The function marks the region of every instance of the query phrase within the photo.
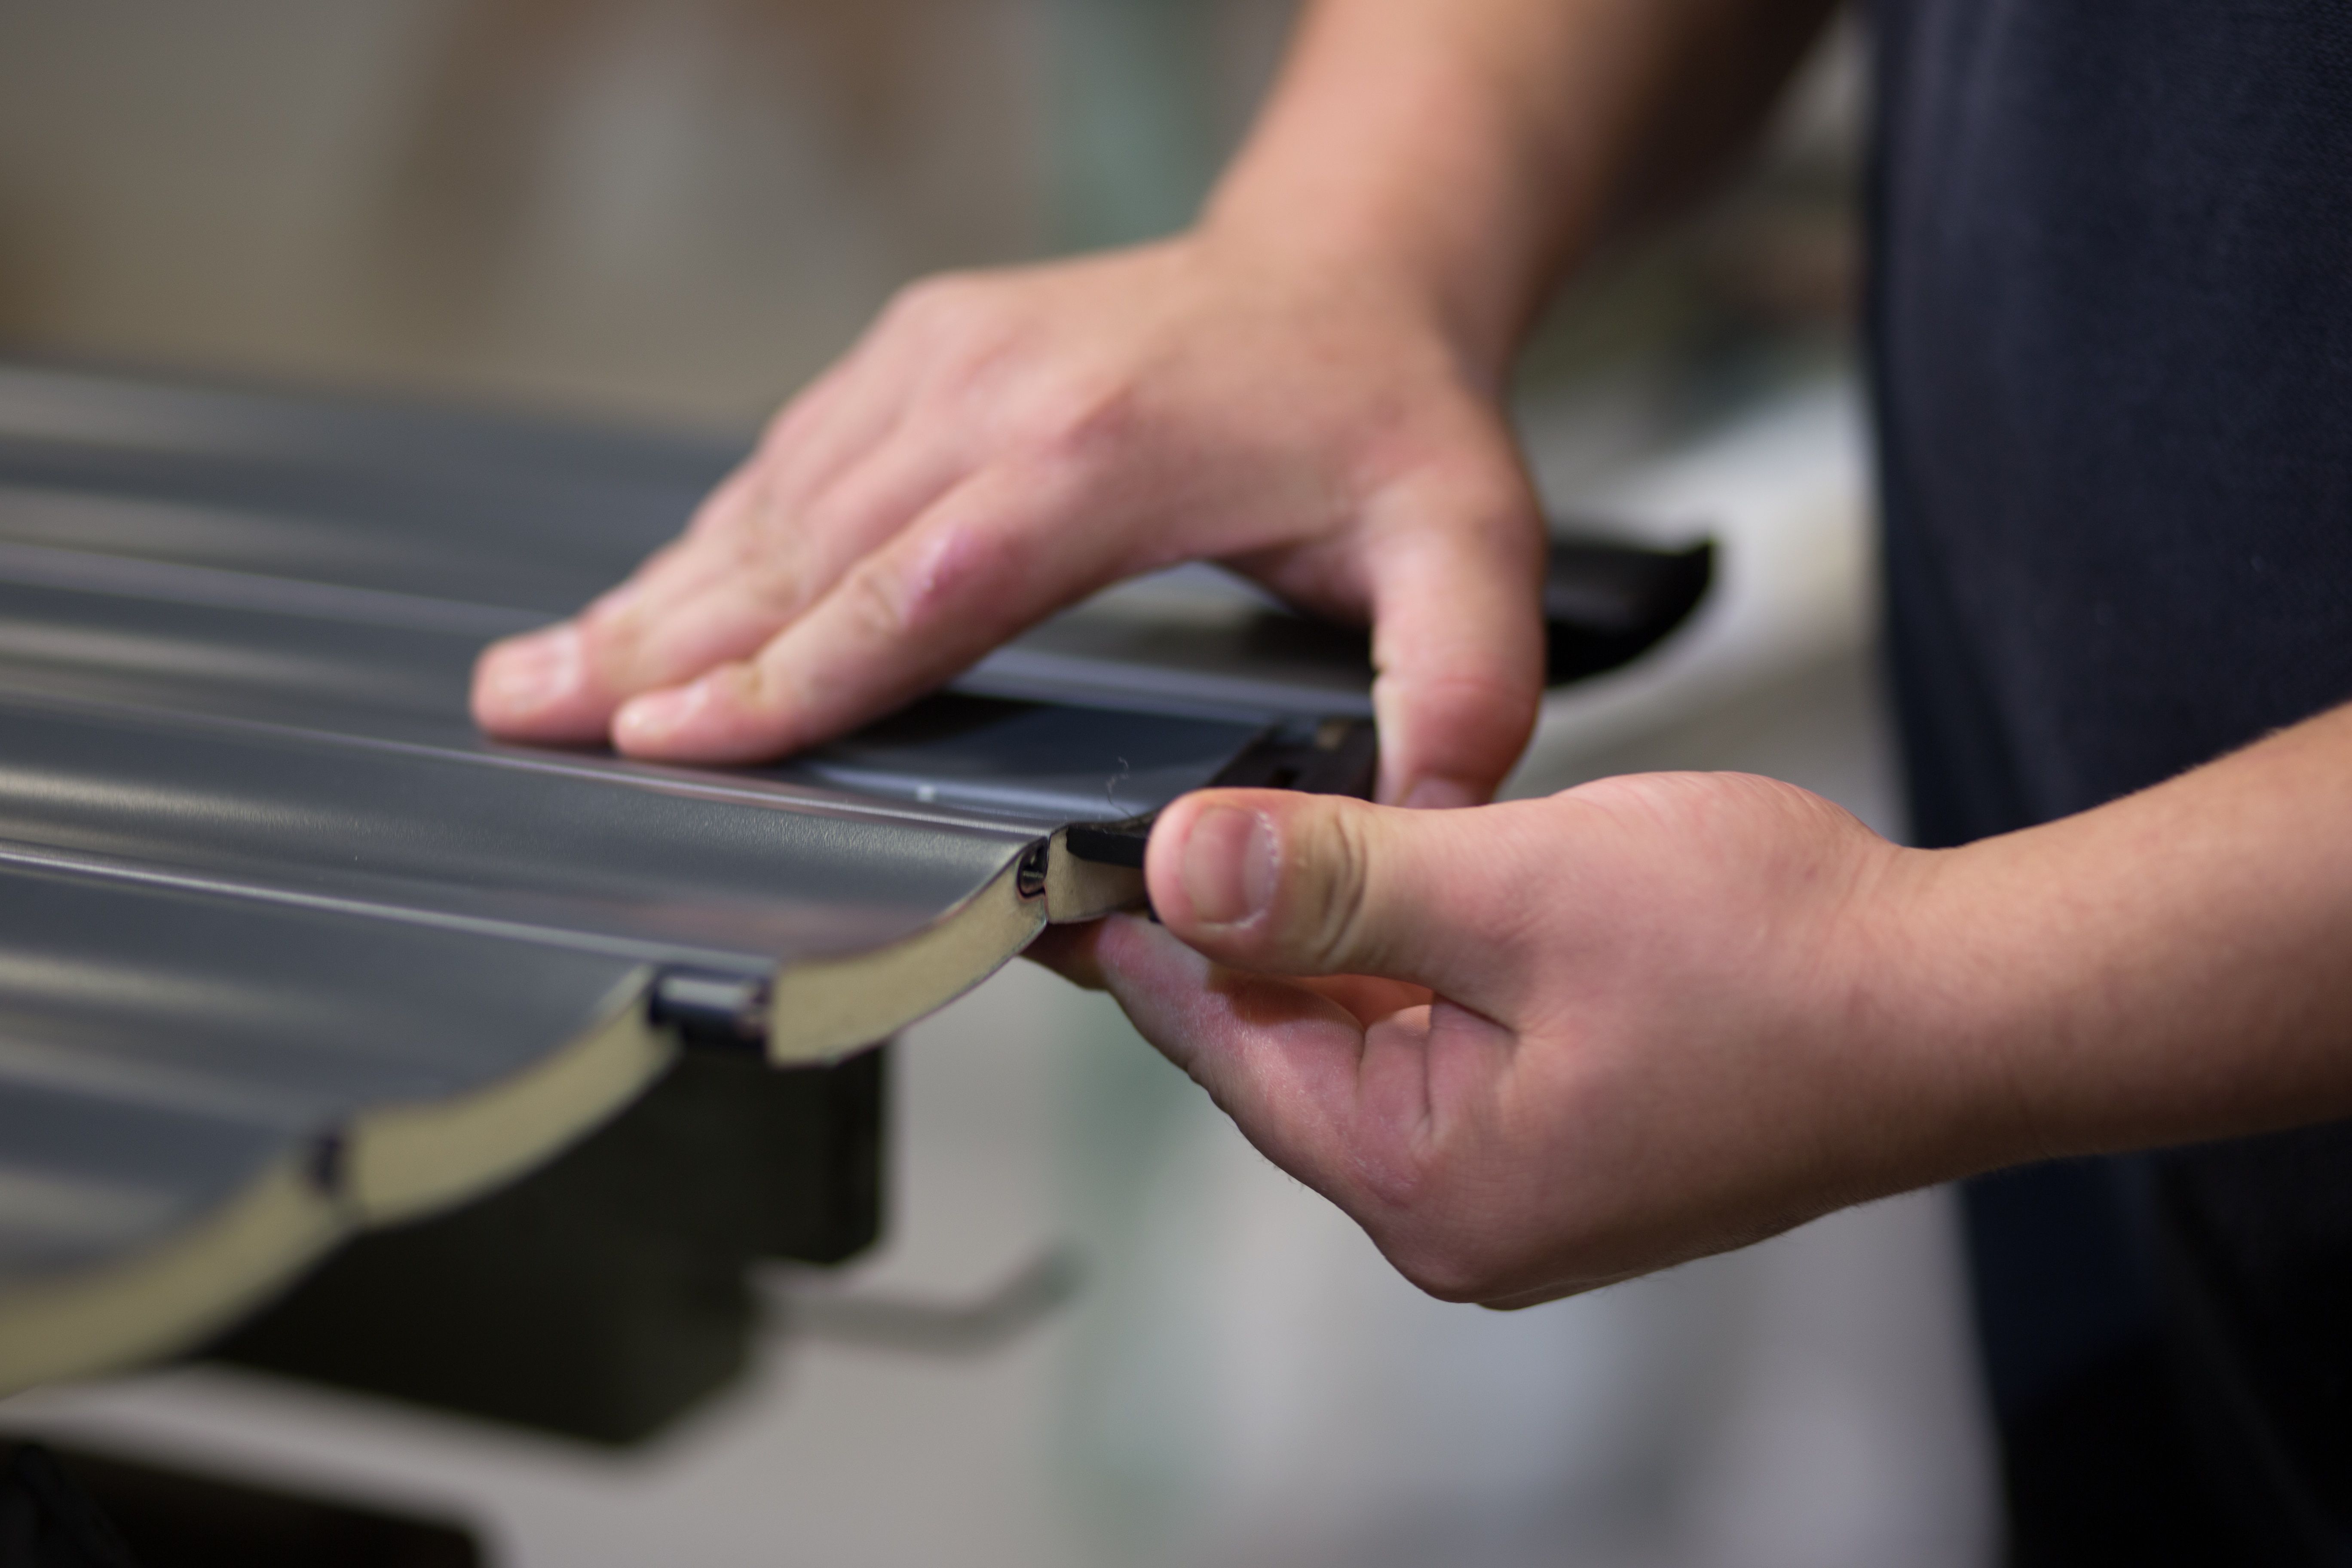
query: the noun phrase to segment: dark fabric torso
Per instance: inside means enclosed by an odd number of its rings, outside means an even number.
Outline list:
[[[1919,842],[1948,846],[2094,807],[2352,698],[2352,5],[2263,0],[1882,0],[1874,11],[1880,91],[1871,321],[1885,505],[1891,644]],[[2019,1561],[2085,1561],[2065,1531],[2130,1527],[2097,1511],[2137,1505],[2144,1524],[2182,1508],[2135,1562],[2191,1561],[2222,1540],[2232,1561],[2352,1562],[2352,1131],[2330,1128],[2125,1161],[2047,1167],[1977,1184],[1969,1204],[1980,1324],[2007,1445]]]

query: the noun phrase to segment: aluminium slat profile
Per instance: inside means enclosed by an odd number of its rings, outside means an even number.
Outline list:
[[[516,1174],[635,1095],[667,1064],[672,1045],[646,1024],[643,964],[526,938],[379,922],[361,914],[257,902],[224,891],[156,887],[50,854],[11,849],[0,865],[0,1388],[78,1373],[170,1349],[222,1325],[353,1228],[419,1213]],[[351,1006],[352,985],[370,981],[366,1007]]]
[[[1214,782],[1363,791],[1371,777],[1370,666],[1362,636],[1308,624],[1197,574],[1121,591],[1049,623],[898,716],[772,767],[717,772],[487,742],[464,720],[467,672],[485,639],[564,614],[674,534],[736,455],[723,446],[0,363],[0,1391],[167,1351],[225,1323],[354,1228],[475,1194],[548,1156],[627,1103],[688,1038],[756,1045],[774,1062],[825,1061],[889,1034],[985,978],[1051,921],[1089,919],[1135,901],[1150,814],[1181,792]],[[1585,574],[1600,596],[1554,630],[1554,671],[1606,669],[1667,633],[1706,587],[1704,550]]]
[[[692,995],[730,997],[772,1060],[824,1060],[885,1036],[985,977],[1055,919],[1088,919],[1137,896],[1136,871],[1070,854],[1066,828],[1145,814],[1251,754],[1276,713],[1171,718],[947,697],[779,768],[713,772],[488,743],[464,720],[467,669],[484,638],[559,612],[669,535],[721,465],[706,450],[363,405],[176,387],[75,372],[0,367],[0,1390],[163,1352],[221,1327],[355,1228],[466,1198],[545,1158],[630,1100],[677,1050]]]
[[[1034,822],[759,777],[645,767],[589,755],[530,752],[482,743],[459,717],[471,640],[412,631],[241,612],[140,602],[129,614],[105,595],[0,586],[0,717],[15,743],[0,760],[0,835],[230,880],[252,896],[341,899],[409,920],[467,921],[636,943],[648,962],[797,969],[791,994],[828,998],[824,1007],[778,1017],[769,1045],[778,1059],[821,1059],[880,1037],[955,994],[1021,947],[1051,910],[1016,888],[1016,866],[1062,819]],[[904,952],[936,925],[970,926],[987,934],[951,973],[936,963],[936,939]],[[843,999],[879,963],[894,969],[894,984]]]

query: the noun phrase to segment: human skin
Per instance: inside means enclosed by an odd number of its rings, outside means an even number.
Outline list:
[[[1372,626],[1384,800],[1453,806],[1486,799],[1524,747],[1539,694],[1541,522],[1499,399],[1511,353],[1559,274],[1635,214],[1691,184],[1755,122],[1827,8],[1822,0],[1327,0],[1314,7],[1259,127],[1192,230],[1162,243],[1045,267],[930,279],[904,292],[846,357],[782,410],[749,461],[709,499],[680,540],[570,623],[490,648],[476,673],[475,714],[493,734],[551,743],[608,740],[632,756],[709,762],[763,760],[840,733],[936,684],[1032,623],[1116,579],[1188,559],[1221,560],[1309,609]]]
[[[1528,1305],[1748,1242],[1851,1203],[2014,1163],[2252,1132],[2352,1114],[2352,716],[2343,708],[2151,790],[2077,816],[1949,851],[1902,849],[1808,791],[1745,774],[1659,774],[1605,779],[1554,796],[1460,812],[1418,813],[1279,792],[1209,792],[1179,801],[1155,827],[1146,862],[1157,923],[1133,916],[1055,932],[1039,955],[1080,983],[1108,987],[1145,1035],[1206,1089],[1261,1151],[1356,1218],[1400,1270],[1433,1295],[1500,1306]]]
[[[1190,796],[1155,827],[1146,868],[1161,926],[1130,917],[1048,934],[1036,955],[1116,994],[1150,1038],[1203,1084],[1263,1151],[1355,1216],[1409,1279],[1446,1298],[1524,1305],[1755,1239],[1843,1204],[2007,1163],[2253,1131],[2352,1114],[2351,719],[2339,711],[2113,806],[1956,851],[1901,850],[1802,790],[1742,776],[1658,775],[1602,781],[1548,800],[1437,813],[1256,792]],[[1690,184],[1735,144],[1821,19],[1816,0],[1328,0],[1316,7],[1263,123],[1194,230],[1158,246],[1045,268],[944,279],[907,294],[845,362],[790,405],[679,543],[568,626],[490,651],[478,674],[476,712],[497,733],[703,762],[765,758],[844,730],[951,672],[1029,621],[1115,577],[1190,556],[1223,560],[1311,607],[1372,622],[1385,802],[1448,806],[1485,799],[1521,749],[1536,704],[1538,521],[1497,400],[1509,353],[1550,281],[1642,209]]]

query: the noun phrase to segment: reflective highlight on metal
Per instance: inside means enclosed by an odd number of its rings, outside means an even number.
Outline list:
[[[354,1228],[458,1201],[541,1162],[632,1100],[688,1041],[801,1062],[837,1058],[946,1002],[1013,956],[1049,920],[1092,918],[1139,895],[1133,867],[1070,851],[1072,825],[1124,823],[1317,729],[1290,705],[1151,691],[1134,704],[1097,679],[1080,708],[949,693],[782,767],[719,773],[487,743],[465,721],[467,674],[484,640],[570,610],[673,533],[733,456],[724,449],[392,407],[183,386],[51,367],[0,365],[0,1391],[171,1350],[228,1322]]]

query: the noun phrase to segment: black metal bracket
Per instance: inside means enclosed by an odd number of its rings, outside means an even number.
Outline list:
[[[1063,840],[1073,858],[1092,863],[1138,869],[1143,868],[1150,831],[1157,816],[1154,812],[1110,823],[1074,825],[1066,830]]]
[[[1665,551],[1583,538],[1562,538],[1551,542],[1543,593],[1547,685],[1557,686],[1620,668],[1654,647],[1689,617],[1706,595],[1714,577],[1715,546],[1711,539],[1679,551]]]

